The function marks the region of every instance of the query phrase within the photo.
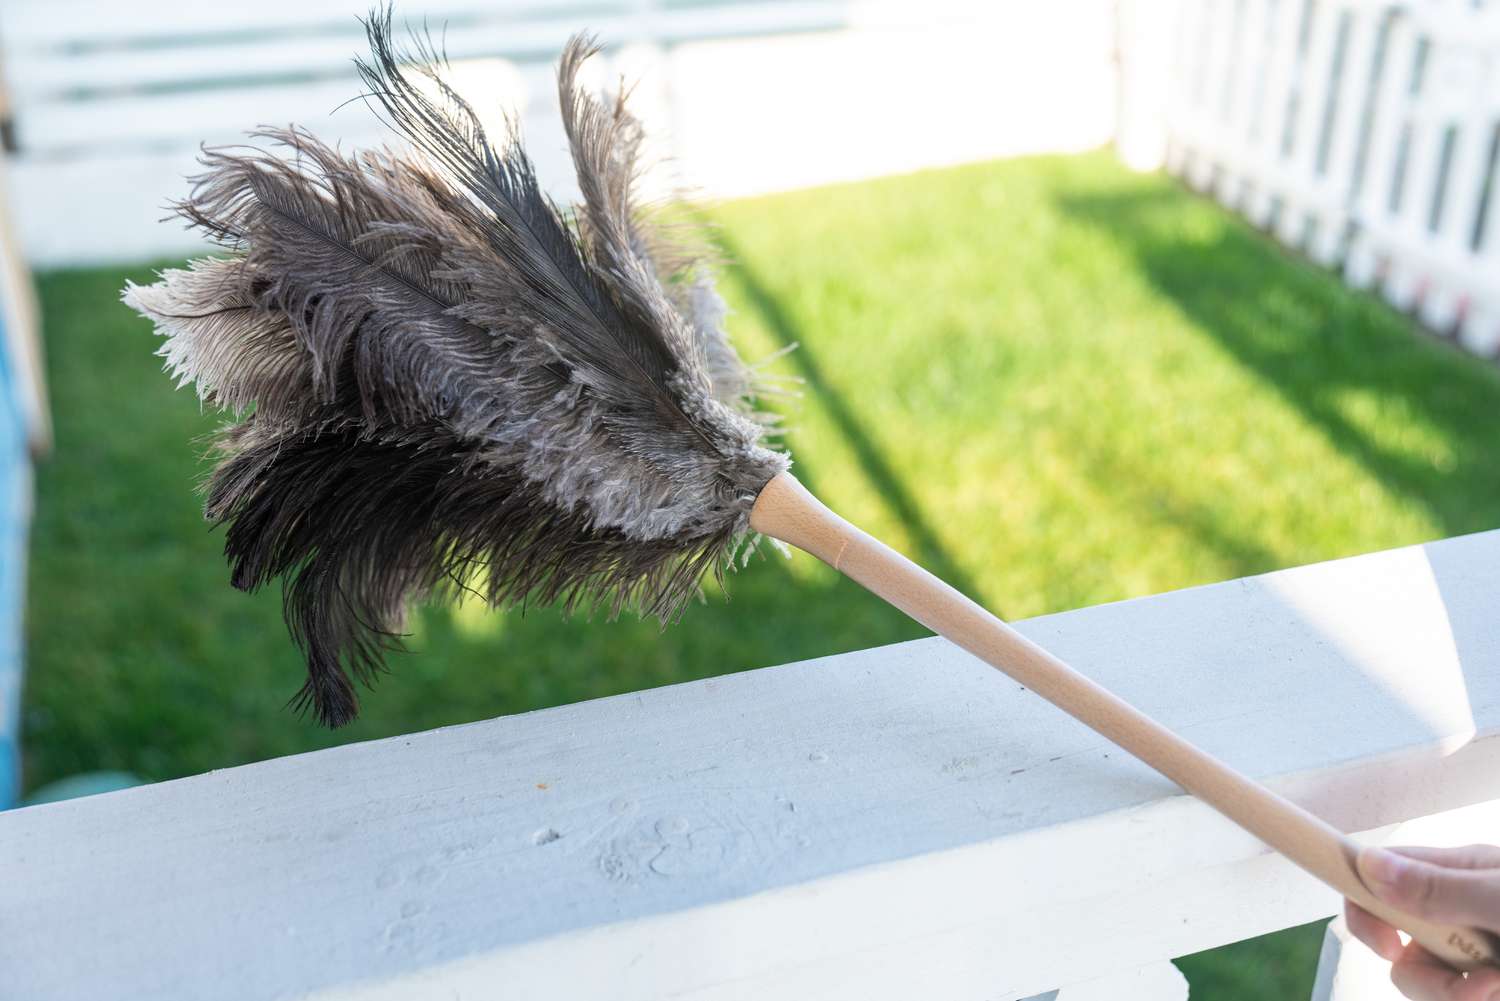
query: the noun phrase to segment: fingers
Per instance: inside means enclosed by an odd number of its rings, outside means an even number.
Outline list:
[[[1351,901],[1345,901],[1345,919],[1349,931],[1361,942],[1382,958],[1394,963],[1403,957],[1404,946],[1396,930]]]
[[[1465,978],[1414,942],[1404,947],[1396,930],[1351,902],[1346,902],[1346,922],[1351,933],[1381,957],[1392,962],[1391,980],[1401,992],[1415,1001],[1500,1001],[1500,970],[1487,969],[1471,973]]]
[[[1378,898],[1404,912],[1438,922],[1475,925],[1488,929],[1500,928],[1500,846],[1473,845],[1462,848],[1444,849],[1427,848],[1363,849],[1356,860],[1361,877]],[[1500,1001],[1500,970],[1490,968],[1461,975],[1415,943],[1403,946],[1396,929],[1351,902],[1346,904],[1346,919],[1350,932],[1379,955],[1392,962],[1392,982],[1413,1001]]]
[[[1471,973],[1466,977],[1446,965],[1413,942],[1392,966],[1391,980],[1399,990],[1414,1001],[1500,1001],[1500,971],[1488,969]]]
[[[1452,868],[1422,860],[1410,854],[1392,852],[1377,848],[1364,848],[1358,855],[1357,863],[1360,876],[1377,898],[1409,914],[1439,922],[1475,925],[1488,929],[1500,927],[1500,870]]]
[[[1477,844],[1460,847],[1450,848],[1439,848],[1420,846],[1391,847],[1387,850],[1415,859],[1448,868],[1473,870],[1486,869],[1500,869],[1500,846]]]

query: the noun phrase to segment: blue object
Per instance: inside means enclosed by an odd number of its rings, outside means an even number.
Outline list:
[[[31,510],[32,482],[24,416],[19,403],[18,372],[4,349],[5,339],[0,329],[0,810],[15,805],[20,784],[20,707],[23,661],[23,624],[26,571],[26,542]]]
[[[24,805],[29,806],[115,791],[142,785],[144,781],[130,773],[114,771],[99,771],[70,776],[37,789],[25,798]]]

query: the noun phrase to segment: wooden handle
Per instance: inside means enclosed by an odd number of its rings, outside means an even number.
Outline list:
[[[759,495],[751,514],[751,528],[814,555],[924,625],[1003,672],[1167,776],[1355,903],[1408,934],[1457,969],[1476,969],[1486,964],[1500,966],[1500,944],[1488,932],[1433,923],[1395,911],[1368,891],[1356,869],[1357,844],[1324,821],[1192,745],[1054,657],[948,585],[830,511],[788,473],[773,478]]]

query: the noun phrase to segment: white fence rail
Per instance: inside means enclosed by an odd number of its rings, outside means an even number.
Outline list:
[[[518,108],[542,181],[562,195],[571,185],[554,96],[553,61],[569,33],[589,28],[609,47],[596,78],[602,86],[621,73],[636,82],[636,107],[685,183],[710,196],[737,196],[1021,153],[1079,151],[1108,143],[1113,124],[1112,18],[1110,0],[1061,0],[1046,4],[975,4],[960,0],[655,0],[397,0],[397,18],[440,32],[456,67],[458,88],[484,111]],[[51,265],[140,260],[199,250],[199,241],[160,221],[167,201],[183,196],[199,143],[233,143],[257,125],[296,122],[347,148],[387,141],[389,134],[361,102],[351,58],[366,48],[357,18],[369,12],[370,0],[220,0],[207,4],[134,4],[108,0],[8,0],[0,6],[0,68],[11,93],[16,149],[10,160],[21,241],[34,263]]]
[[[0,814],[0,995],[38,1001],[89,998],[201,999],[742,999],[998,1001],[1059,989],[1058,1001],[1182,1001],[1186,991],[1169,958],[1333,914],[1339,901],[1326,889],[1117,749],[947,643],[932,639],[256,764],[138,789]],[[1030,620],[1019,628],[1205,747],[1348,830],[1429,842],[1495,839],[1500,811],[1500,531]],[[1379,1001],[1367,956],[1333,938],[1320,997]]]
[[[1338,267],[1355,287],[1377,287],[1390,302],[1481,355],[1500,352],[1500,3],[1446,0],[1395,3],[1378,0],[1207,0],[1180,4],[1167,110],[1167,167],[1322,264]]]

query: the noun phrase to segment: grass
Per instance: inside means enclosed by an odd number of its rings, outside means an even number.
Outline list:
[[[727,283],[737,340],[750,358],[799,342],[780,367],[805,379],[804,396],[787,407],[798,474],[835,507],[1013,619],[1493,527],[1500,522],[1500,450],[1490,447],[1489,419],[1500,410],[1500,380],[1493,369],[1413,331],[1407,321],[1276,248],[1225,213],[1162,179],[1127,174],[1105,155],[1008,161],[731,203],[714,212],[737,264]],[[651,622],[565,622],[552,613],[490,614],[470,605],[421,612],[410,646],[354,726],[330,735],[282,710],[301,673],[272,592],[247,597],[228,588],[218,538],[203,525],[194,493],[201,439],[217,422],[161,374],[146,325],[115,302],[123,279],[149,277],[148,268],[51,273],[40,278],[59,445],[40,473],[28,616],[31,670],[25,697],[26,776],[30,787],[85,769],[126,769],[157,780],[274,756],[907,639],[922,631],[811,560],[769,560],[731,578],[732,605],[715,594],[664,635]],[[1226,1001],[1307,993],[1319,933],[1312,927],[1183,960],[1200,996]]]

